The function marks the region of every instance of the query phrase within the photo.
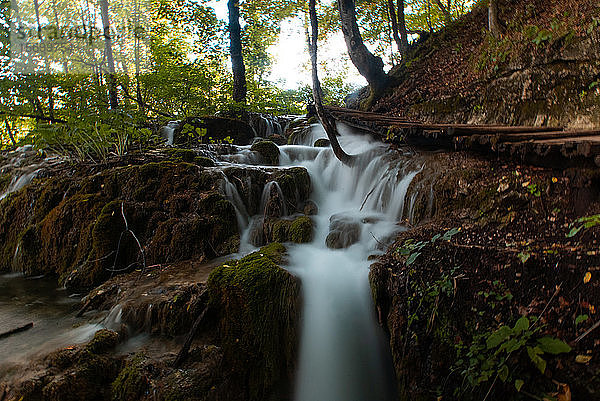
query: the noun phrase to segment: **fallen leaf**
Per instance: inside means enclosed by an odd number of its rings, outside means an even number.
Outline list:
[[[558,178],[554,177],[552,177],[552,181],[553,183],[557,183],[558,182]]]
[[[577,355],[574,362],[582,364],[587,364],[592,358],[592,356],[586,355]]]
[[[558,401],[571,401],[571,392],[569,386],[566,384],[560,383],[559,386],[559,391],[557,395],[557,397]]]
[[[586,283],[590,282],[591,278],[591,272],[588,271],[585,275],[583,281],[585,283]]]

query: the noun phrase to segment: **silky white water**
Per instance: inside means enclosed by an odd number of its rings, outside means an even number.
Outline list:
[[[334,156],[330,148],[320,149],[304,146],[285,146],[280,148],[282,164],[304,166],[309,171],[312,185],[312,197],[320,210],[315,218],[316,226],[315,240],[310,244],[289,246],[289,270],[301,278],[304,301],[299,363],[295,399],[299,401],[325,400],[329,401],[390,400],[395,398],[393,372],[388,350],[376,320],[368,281],[369,255],[377,253],[383,242],[402,229],[397,223],[407,214],[404,209],[406,194],[411,181],[420,170],[420,165],[389,151],[386,146],[340,127],[345,132],[339,141],[349,154],[359,154],[356,165],[352,168],[342,165]],[[333,250],[326,246],[330,218],[335,215],[360,224],[360,240],[346,249]],[[315,127],[309,143],[325,135],[321,128]]]

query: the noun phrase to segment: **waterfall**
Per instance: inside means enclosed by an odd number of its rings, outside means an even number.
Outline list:
[[[316,227],[315,240],[310,244],[289,246],[289,270],[301,278],[304,302],[299,365],[295,397],[297,401],[326,400],[360,401],[373,400],[391,400],[395,398],[395,385],[393,370],[383,333],[377,324],[368,281],[369,255],[379,252],[380,243],[392,239],[394,234],[404,228],[396,224],[408,213],[405,200],[411,182],[423,167],[419,160],[388,150],[387,146],[363,136],[354,135],[350,129],[340,126],[340,141],[345,150],[358,156],[356,165],[351,169],[338,162],[330,148],[311,148],[312,142],[324,135],[319,125],[306,141],[307,146],[285,146],[281,148],[281,164],[304,166],[309,172],[313,188],[313,198],[319,206],[319,212],[315,217]],[[359,240],[345,249],[329,249],[326,244],[331,219],[339,219],[359,227]]]
[[[41,170],[38,165],[31,165],[23,174],[13,177],[8,187],[0,196],[0,200],[4,199],[8,195],[19,190],[30,183],[33,179],[37,177]]]
[[[265,184],[261,198],[260,211],[263,216],[278,217],[282,217],[288,215],[285,199],[282,191],[279,185],[276,181],[271,181]],[[276,210],[271,209],[275,206]],[[274,205],[270,202],[275,202],[275,205]]]

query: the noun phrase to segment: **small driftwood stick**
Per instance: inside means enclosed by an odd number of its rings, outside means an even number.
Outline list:
[[[195,321],[184,343],[173,364],[174,367],[179,367],[184,361],[187,358],[191,344],[206,313],[208,309],[207,305],[198,316]]]
[[[31,322],[26,324],[0,334],[0,339],[2,339],[10,336],[27,330],[33,327],[33,322]]]

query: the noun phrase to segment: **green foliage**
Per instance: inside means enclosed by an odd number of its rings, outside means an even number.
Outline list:
[[[147,128],[142,128],[126,115],[121,113],[107,113],[101,118],[92,115],[78,118],[73,118],[61,125],[51,124],[39,125],[27,138],[33,142],[37,148],[51,150],[77,161],[85,161],[102,162],[107,160],[112,155],[121,157],[134,147],[145,148],[155,145],[161,141],[160,137]]]
[[[426,246],[434,244],[437,240],[450,241],[452,237],[460,232],[460,228],[454,228],[447,231],[443,234],[437,234],[433,236],[431,240],[427,241],[420,241],[416,242],[412,239],[409,239],[404,242],[402,246],[396,249],[397,254],[406,258],[406,265],[409,266],[413,264],[421,254],[421,252]]]
[[[583,217],[576,220],[570,225],[571,230],[566,236],[567,238],[571,238],[575,236],[583,229],[588,229],[600,225],[600,214],[596,215]]]
[[[541,325],[536,326],[537,318],[533,317],[521,316],[512,327],[503,325],[493,331],[483,332],[475,335],[469,348],[461,345],[457,346],[458,359],[453,368],[459,371],[464,380],[466,387],[458,391],[466,391],[470,388],[475,388],[491,380],[497,378],[504,382],[512,382],[519,392],[525,383],[522,378],[517,377],[519,373],[518,356],[525,352],[534,366],[544,375],[547,363],[544,358],[544,354],[555,355],[571,352],[571,347],[559,339],[547,336],[540,337]]]

